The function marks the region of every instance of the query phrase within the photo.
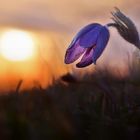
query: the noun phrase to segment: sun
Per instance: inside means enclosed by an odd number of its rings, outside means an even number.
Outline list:
[[[0,52],[3,57],[11,61],[23,61],[29,59],[33,56],[34,50],[34,41],[32,37],[28,32],[17,30],[11,30],[4,32],[0,38]]]

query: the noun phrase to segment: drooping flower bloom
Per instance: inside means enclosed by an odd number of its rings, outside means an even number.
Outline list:
[[[108,42],[110,36],[108,28],[112,26],[113,27],[115,27],[120,35],[127,41],[133,44],[138,48],[140,49],[140,38],[136,27],[134,23],[117,8],[115,8],[115,12],[112,12],[112,18],[114,22],[113,23],[109,23],[105,26],[103,26],[100,24],[96,23],[90,24],[84,27],[74,38],[67,50],[65,56],[65,63],[68,64],[72,63],[77,60],[81,55],[82,57],[82,58],[80,62],[75,66],[80,67],[85,67],[93,63],[96,64],[96,62],[103,52]]]
[[[67,50],[65,56],[65,63],[68,64],[72,63],[77,60],[81,55],[82,57],[80,62],[75,65],[80,68],[81,67],[85,67],[93,63],[96,64],[97,59],[100,57],[104,50],[108,42],[110,36],[109,31],[107,26],[102,26],[101,24],[95,23],[91,23],[93,24],[90,24],[81,29],[80,31],[74,38]]]

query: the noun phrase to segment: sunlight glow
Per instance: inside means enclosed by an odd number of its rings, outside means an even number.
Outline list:
[[[34,41],[31,35],[27,32],[22,31],[18,30],[11,30],[4,32],[0,38],[0,52],[3,57],[11,61],[23,61],[31,58],[34,52]]]

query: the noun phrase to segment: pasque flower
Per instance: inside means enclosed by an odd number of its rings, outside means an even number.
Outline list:
[[[112,13],[113,17],[112,18],[114,22],[112,23],[108,23],[108,24],[104,26],[98,23],[93,23],[86,26],[80,30],[74,38],[66,51],[65,58],[65,63],[68,64],[72,63],[78,59],[79,59],[81,55],[82,57],[79,63],[76,64],[77,67],[82,68],[80,67],[85,67],[93,63],[96,64],[96,62],[103,52],[105,48],[106,47],[110,36],[108,27],[109,28],[111,26],[116,28],[120,35],[127,41],[133,44],[140,49],[140,41],[139,37],[138,32],[133,22],[127,17],[117,8],[114,9],[117,11],[113,12]]]
[[[75,65],[78,67],[84,67],[89,65],[93,63],[96,64],[97,59],[100,57],[106,46],[108,42],[110,34],[107,26],[101,26],[103,25],[96,23],[92,23],[94,24],[90,24],[81,29],[80,31],[74,38],[66,52],[65,59],[65,63],[68,64],[72,63],[78,59],[81,55],[83,55],[80,62]]]

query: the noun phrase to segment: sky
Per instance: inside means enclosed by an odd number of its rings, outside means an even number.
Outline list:
[[[140,7],[139,0],[89,0],[58,0],[60,1],[52,0],[5,0],[1,1],[0,8],[0,27],[1,31],[6,28],[18,28],[23,30],[32,32],[36,38],[37,46],[37,51],[36,58],[30,62],[19,64],[7,63],[0,57],[0,63],[2,67],[0,71],[0,76],[5,78],[5,84],[9,88],[11,87],[10,83],[14,78],[15,84],[14,82],[15,87],[19,79],[28,79],[25,85],[29,85],[30,81],[34,84],[37,80],[44,86],[51,82],[53,76],[58,77],[68,71],[73,71],[73,70],[77,73],[82,73],[82,70],[75,69],[74,65],[66,66],[64,63],[64,57],[65,51],[73,37],[81,28],[87,24],[94,22],[105,24],[111,21],[111,16],[110,12],[113,11],[115,6],[119,8],[135,22],[138,29],[140,32],[140,24],[139,11]],[[133,46],[120,38],[115,29],[111,29],[110,33],[111,37],[107,47],[104,53],[99,60],[98,64],[99,66],[103,64],[107,66],[120,67],[118,66],[124,67],[125,63],[125,59],[127,59],[127,52],[130,53],[136,50]],[[10,76],[13,78],[9,79],[5,76],[11,71],[11,65],[14,67]],[[22,67],[28,67],[24,71],[19,69],[25,69]],[[0,88],[4,86],[0,83]],[[44,78],[42,81],[42,76]]]
[[[134,9],[138,8],[138,4],[137,4],[139,0],[104,0],[100,1],[94,0],[58,0],[60,1],[52,0],[39,0],[41,1],[35,0],[6,0],[1,2],[0,9],[0,24],[5,26],[6,25],[12,25],[37,29],[46,29],[53,30],[51,29],[63,31],[64,30],[66,31],[72,29],[75,25],[74,29],[79,26],[89,21],[93,21],[97,19],[101,20],[106,18],[109,17],[109,12],[112,11],[113,7],[117,6],[118,7],[129,12],[133,11]],[[127,8],[131,6],[131,9]]]

